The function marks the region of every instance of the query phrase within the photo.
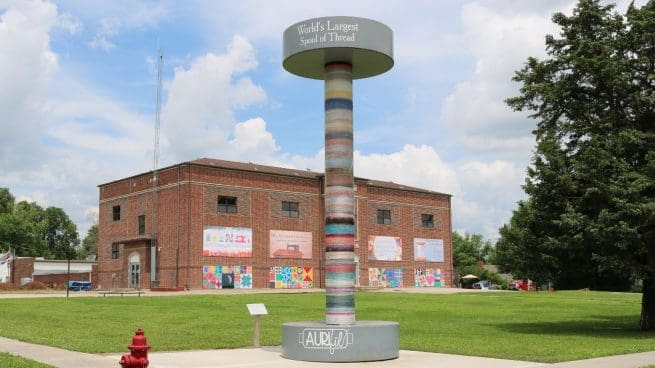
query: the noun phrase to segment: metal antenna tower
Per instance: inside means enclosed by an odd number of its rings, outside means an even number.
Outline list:
[[[158,283],[157,270],[157,237],[158,239],[157,226],[158,222],[157,211],[158,204],[157,197],[158,188],[159,150],[160,121],[161,113],[161,100],[163,55],[158,41],[158,59],[157,82],[156,113],[154,139],[153,162],[153,173],[152,182],[153,186],[152,193],[152,217],[151,250],[151,268],[150,272],[151,280],[151,286]]]

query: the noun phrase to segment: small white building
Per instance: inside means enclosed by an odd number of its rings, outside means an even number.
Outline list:
[[[34,269],[32,276],[39,275],[68,274],[68,260],[47,260],[42,257],[36,257],[34,261]],[[70,260],[70,273],[87,273],[91,274],[93,265],[97,264],[97,261],[77,260]]]
[[[9,277],[10,273],[9,268],[9,262],[7,262],[5,263],[0,265],[0,283],[4,283],[9,282]]]

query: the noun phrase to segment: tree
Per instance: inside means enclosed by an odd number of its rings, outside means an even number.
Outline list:
[[[5,188],[0,188],[0,249],[14,248],[17,256],[25,256],[65,259],[69,257],[76,258],[76,248],[79,242],[76,226],[61,208],[53,207],[43,208],[34,202],[23,201],[16,203],[12,194]],[[1,211],[6,208],[6,212]]]
[[[6,249],[11,248],[15,250],[17,256],[44,256],[43,251],[45,247],[45,243],[43,235],[43,209],[35,203],[30,203],[23,201],[12,204],[12,211],[4,214],[0,214],[0,247]]]
[[[5,214],[10,213],[13,207],[14,201],[15,203],[15,197],[9,192],[8,188],[0,187],[0,214]]]
[[[467,234],[462,235],[454,231],[452,234],[453,258],[453,266],[460,275],[473,274],[480,276],[481,270],[476,267],[479,261],[485,262],[488,261],[493,251],[493,247],[490,242],[483,239],[482,235],[476,234]]]
[[[551,19],[562,29],[558,38],[549,34],[546,38],[546,59],[541,61],[533,57],[515,74],[514,81],[521,83],[520,95],[506,101],[515,111],[530,111],[536,121],[536,149],[524,188],[529,198],[520,203],[509,224],[502,228],[497,252],[504,266],[515,268],[524,274],[550,278],[559,287],[590,287],[604,289],[625,289],[633,278],[643,279],[643,298],[640,328],[655,329],[655,150],[655,13],[655,0],[651,0],[641,8],[630,6],[624,16],[617,14],[611,5],[602,5],[599,0],[580,0],[570,17],[558,12]]]
[[[82,242],[82,248],[79,255],[80,258],[85,258],[90,255],[97,255],[98,247],[98,225],[94,224],[88,231],[86,236]]]
[[[76,225],[70,219],[63,209],[55,207],[48,207],[45,211],[45,229],[44,236],[46,244],[46,252],[45,256],[48,258],[69,259],[74,259],[76,256],[76,249],[79,244],[79,240]]]

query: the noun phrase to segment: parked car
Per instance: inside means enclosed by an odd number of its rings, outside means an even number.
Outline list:
[[[507,290],[521,290],[528,291],[529,289],[529,285],[528,281],[524,280],[515,280],[508,284]]]
[[[491,285],[489,281],[487,280],[481,280],[481,281],[474,283],[472,286],[473,289],[488,290],[490,289]]]
[[[89,281],[69,281],[68,284],[68,289],[72,291],[88,291],[92,290],[92,283]]]

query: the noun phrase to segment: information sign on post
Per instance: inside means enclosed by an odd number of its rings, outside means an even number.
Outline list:
[[[256,304],[247,304],[247,307],[249,311],[250,315],[254,316],[267,315],[268,313],[266,308],[264,304],[260,303]]]
[[[260,347],[260,316],[268,314],[266,307],[263,303],[258,303],[256,304],[247,304],[248,312],[249,310],[250,315],[254,317],[254,324],[253,343],[253,347],[258,348]]]

